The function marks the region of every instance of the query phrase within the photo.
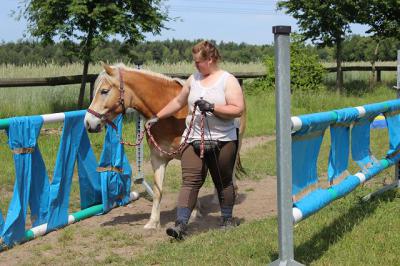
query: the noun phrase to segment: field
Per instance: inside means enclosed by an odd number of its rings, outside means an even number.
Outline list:
[[[149,202],[143,199],[136,204],[132,203],[130,209],[123,209],[100,217],[96,217],[53,233],[0,254],[0,263],[35,265],[73,264],[153,265],[181,265],[185,264],[200,265],[218,264],[223,265],[263,265],[276,259],[278,255],[277,223],[274,212],[260,216],[242,217],[246,221],[236,229],[228,232],[221,232],[215,229],[198,231],[184,242],[169,242],[162,232],[141,232],[141,222],[148,218],[150,210]],[[399,209],[400,193],[391,191],[366,203],[360,203],[360,197],[391,180],[394,169],[389,169],[348,196],[333,203],[315,215],[295,226],[295,258],[306,265],[374,265],[379,264],[392,265],[398,263],[396,248],[400,235],[393,228],[400,222],[397,213]],[[241,192],[246,199],[259,192],[259,188],[275,178],[275,142],[271,141],[275,132],[275,97],[273,92],[251,93],[255,83],[249,79],[244,85],[248,110],[248,127],[245,138],[261,142],[250,144],[243,154],[243,163],[249,174],[241,181],[245,188]],[[294,93],[292,97],[292,115],[324,111],[392,99],[396,97],[395,92],[389,88],[395,85],[395,73],[382,73],[383,84],[369,88],[368,73],[352,73],[345,73],[345,86],[351,93],[340,95],[329,89],[334,80],[334,75],[329,74],[326,78],[327,89],[314,94]],[[75,109],[78,88],[73,86],[63,86],[55,88],[0,89],[1,117],[58,112]],[[28,66],[21,68],[0,65],[1,77],[30,77],[80,74],[80,66],[67,66],[58,68],[50,65],[46,67]],[[56,155],[61,124],[47,125],[40,139],[40,145],[50,176]],[[4,164],[0,177],[0,208],[4,216],[12,194],[14,170],[12,163]],[[172,222],[174,198],[180,184],[180,173],[179,164],[172,164],[168,169],[165,189],[169,198],[168,219],[164,226]],[[372,134],[371,149],[378,159],[384,155],[388,145],[386,130],[374,130]],[[169,66],[144,66],[154,71],[166,73],[190,73],[192,66],[188,64]],[[329,135],[324,140],[318,164],[320,174],[325,172],[329,150]],[[12,156],[8,151],[6,134],[0,133],[0,162],[12,162]],[[75,176],[71,196],[70,213],[79,209],[79,189]],[[255,64],[239,66],[224,66],[231,71],[259,71],[264,66]],[[90,136],[96,155],[99,156],[104,134]],[[132,136],[134,120],[125,122],[124,131],[128,138]],[[134,161],[134,149],[127,149],[129,159]],[[91,73],[97,73],[102,68],[98,65],[91,68]],[[260,206],[273,204],[260,197]],[[208,178],[205,191],[210,193],[212,187]],[[147,165],[145,176],[151,181],[151,173]],[[350,172],[356,172],[356,166],[351,163]],[[261,190],[275,191],[269,182],[270,186]],[[259,137],[269,137],[267,141],[260,141]],[[136,206],[144,206],[139,214]],[[148,161],[148,150],[144,155]],[[251,210],[255,212],[257,203]],[[141,217],[133,219],[134,214]]]

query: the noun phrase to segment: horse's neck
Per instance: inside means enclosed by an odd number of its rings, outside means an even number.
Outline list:
[[[156,114],[174,98],[181,90],[181,86],[177,83],[173,81],[164,80],[158,77],[153,77],[147,74],[136,72],[129,72],[126,76],[125,83],[130,90],[132,94],[132,99],[128,106],[136,109],[146,117],[148,118]]]

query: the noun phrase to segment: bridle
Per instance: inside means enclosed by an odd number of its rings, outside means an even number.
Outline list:
[[[118,68],[119,78],[120,85],[119,86],[119,98],[117,102],[103,114],[101,114],[89,108],[87,110],[88,112],[111,126],[114,130],[117,130],[117,126],[108,118],[109,114],[115,110],[120,107],[122,107],[122,112],[123,116],[126,112],[126,109],[124,100],[124,96],[125,92],[124,87],[122,72],[120,68]]]
[[[162,150],[162,149],[155,140],[150,131],[151,126],[146,126],[144,130],[140,132],[136,143],[133,143],[125,141],[119,136],[121,144],[129,146],[139,146],[144,137],[146,131],[150,140],[158,151],[166,155],[171,156],[181,152],[186,145],[189,136],[192,130],[194,122],[195,113],[197,106],[195,105],[193,109],[192,117],[189,125],[187,133],[177,150],[171,151],[170,152]],[[117,102],[103,114],[101,114],[89,108],[86,110],[91,114],[103,121],[109,125],[115,130],[117,131],[117,126],[108,117],[111,112],[115,110],[119,107],[122,107],[122,112],[123,116],[126,112],[126,109],[124,99],[125,90],[124,89],[123,77],[122,72],[120,68],[118,68],[120,86],[119,84],[119,98]],[[205,113],[201,113],[201,137],[200,154],[200,158],[204,158],[204,125]]]

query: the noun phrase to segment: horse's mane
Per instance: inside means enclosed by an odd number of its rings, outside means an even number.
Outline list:
[[[126,66],[122,63],[119,63],[113,66],[113,67],[117,68],[121,68],[127,71],[131,71],[140,73],[154,77],[159,78],[163,80],[171,82],[175,82],[175,79],[172,78],[166,75],[148,70],[131,68]]]
[[[122,63],[121,63],[116,64],[111,66],[113,68],[121,68],[127,71],[135,72],[157,78],[158,79],[166,83],[171,83],[171,82],[175,83],[177,82],[182,85],[183,85],[182,80],[179,80],[175,78],[170,77],[166,75],[148,70],[131,68]],[[115,79],[115,77],[112,77],[107,74],[105,70],[101,71],[103,72],[100,72],[96,80],[94,86],[96,92],[98,88],[98,87],[101,83],[104,80],[109,81],[107,82],[112,83],[112,79]]]

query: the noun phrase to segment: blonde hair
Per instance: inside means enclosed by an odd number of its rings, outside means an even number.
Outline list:
[[[212,59],[216,62],[217,62],[222,59],[221,58],[221,57],[218,50],[215,45],[208,41],[202,41],[198,43],[192,48],[192,53],[196,55],[199,54],[202,60]]]

